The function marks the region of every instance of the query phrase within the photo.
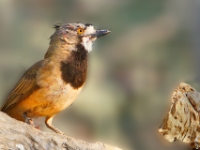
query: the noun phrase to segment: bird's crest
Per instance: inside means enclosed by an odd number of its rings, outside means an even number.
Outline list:
[[[53,29],[54,27],[57,31],[61,26],[63,24],[59,23],[54,25],[53,24]]]

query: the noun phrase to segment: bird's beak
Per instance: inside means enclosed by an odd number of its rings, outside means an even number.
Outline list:
[[[98,38],[103,36],[109,34],[111,31],[103,29],[101,30],[96,30],[95,34],[93,35],[96,36]]]

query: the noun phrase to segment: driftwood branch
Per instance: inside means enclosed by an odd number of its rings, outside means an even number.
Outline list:
[[[174,91],[172,95],[172,103],[171,107],[162,124],[159,130],[159,131],[168,141],[173,142],[177,140],[179,140],[185,143],[190,143],[194,148],[199,149],[200,147],[200,93],[198,92],[192,87],[188,84],[184,83],[181,83]]]
[[[113,146],[98,142],[96,143],[89,143],[71,137],[65,136],[60,135],[55,133],[51,133],[43,132],[25,123],[16,120],[1,112],[0,113],[0,150],[53,150],[123,150],[114,146]]]

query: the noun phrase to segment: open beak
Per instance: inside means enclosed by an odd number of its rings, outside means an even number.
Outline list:
[[[98,38],[103,36],[109,34],[111,31],[103,29],[101,30],[96,30],[96,33],[93,35],[96,36]]]

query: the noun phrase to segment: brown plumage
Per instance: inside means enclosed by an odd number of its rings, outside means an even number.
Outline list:
[[[59,112],[68,107],[75,99],[81,90],[83,86],[86,79],[87,69],[87,58],[88,52],[92,50],[92,45],[95,40],[99,37],[111,32],[107,30],[95,30],[91,24],[73,23],[68,24],[58,25],[54,26],[56,30],[54,34],[51,37],[50,45],[45,55],[44,59],[36,63],[31,67],[25,73],[8,96],[4,104],[2,105],[1,110],[17,120],[24,121],[32,125],[34,125],[31,118],[42,117],[46,117],[45,123],[49,128],[58,133],[63,134],[63,133],[52,125],[52,120],[55,115]]]

